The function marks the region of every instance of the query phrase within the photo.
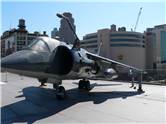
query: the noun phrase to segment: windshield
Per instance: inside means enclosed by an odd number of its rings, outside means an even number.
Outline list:
[[[36,39],[38,40],[34,40],[28,47],[29,49],[42,52],[49,52],[49,49],[47,45],[44,41],[40,40]]]

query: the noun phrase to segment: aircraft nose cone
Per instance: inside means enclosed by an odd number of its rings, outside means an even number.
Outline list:
[[[18,52],[16,53],[14,53],[5,57],[1,59],[1,66],[2,70],[7,69],[16,69],[21,65],[27,63],[27,59],[21,55],[20,54],[22,53]]]

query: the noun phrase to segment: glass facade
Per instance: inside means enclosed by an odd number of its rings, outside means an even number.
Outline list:
[[[111,47],[143,47],[144,49],[145,45],[133,44],[110,44]]]
[[[83,40],[95,38],[97,38],[97,34],[93,35],[87,35],[83,37]]]
[[[138,39],[127,39],[119,38],[117,39],[111,39],[111,42],[140,42],[140,40]]]
[[[161,31],[160,34],[161,34],[160,37],[160,44],[161,46],[160,51],[161,59],[161,63],[166,63],[166,31]]]
[[[143,38],[143,36],[142,35],[132,34],[126,33],[128,34],[122,33],[119,33],[115,34],[110,34],[111,37],[132,37],[139,38]]]
[[[86,44],[93,43],[97,43],[97,40],[89,40],[91,41],[86,41],[80,43],[82,44]]]
[[[127,32],[129,33],[122,33],[110,34],[110,46],[113,47],[140,47],[145,48],[145,42],[142,34],[135,34],[131,33]]]
[[[155,50],[157,46],[156,43],[156,34],[154,32],[152,35],[151,41],[152,39],[152,45]]]

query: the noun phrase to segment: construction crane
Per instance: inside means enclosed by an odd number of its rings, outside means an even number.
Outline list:
[[[142,7],[141,7],[138,14],[136,22],[134,29],[134,31],[135,33],[139,20],[142,10]]]

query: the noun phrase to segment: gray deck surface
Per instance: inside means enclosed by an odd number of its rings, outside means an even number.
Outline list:
[[[143,89],[145,90],[145,93],[140,94],[133,89],[129,88],[130,84],[121,82],[109,81],[91,81],[93,89],[89,93],[85,92],[79,92],[77,88],[77,84],[78,80],[67,80],[63,81],[63,85],[67,91],[67,99],[60,101],[56,99],[55,92],[52,88],[52,84],[49,84],[44,88],[37,87],[41,84],[34,78],[22,77],[14,74],[8,73],[8,81],[5,85],[3,83],[5,79],[5,75],[6,74],[2,73],[2,80],[0,84],[1,88],[1,124],[10,123],[39,123],[37,124],[46,123],[79,123],[83,124],[90,123],[138,123],[166,123],[166,109],[165,111],[166,103],[166,86],[150,85],[143,85]]]

